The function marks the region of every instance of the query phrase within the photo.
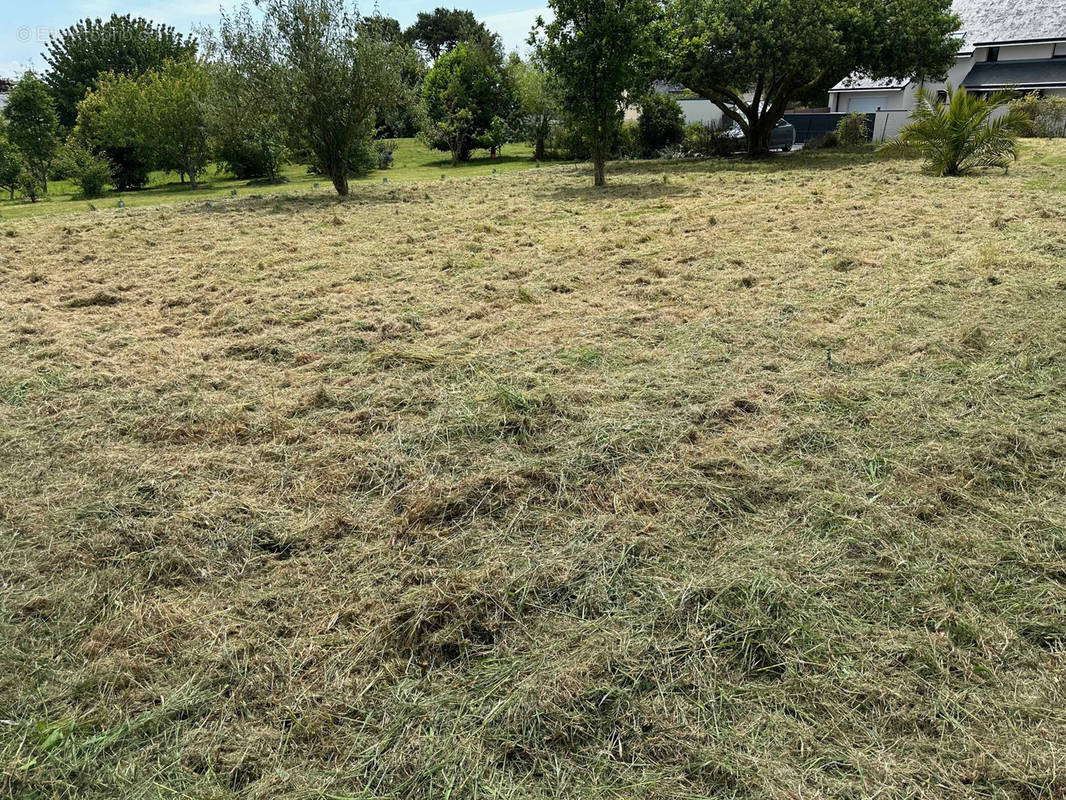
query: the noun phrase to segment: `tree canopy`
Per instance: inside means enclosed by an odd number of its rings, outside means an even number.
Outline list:
[[[393,107],[402,93],[400,52],[397,45],[381,39],[377,30],[389,27],[360,16],[356,11],[348,9],[343,0],[267,0],[260,5],[264,17],[258,21],[245,9],[223,19],[223,45],[236,68],[265,88],[290,139],[308,153],[314,161],[329,176],[339,195],[347,195],[352,147],[370,136],[379,111]]]
[[[751,156],[767,151],[772,130],[790,101],[829,81],[858,71],[875,77],[922,78],[942,76],[957,55],[958,42],[952,35],[961,23],[950,11],[950,0],[700,0],[674,0],[668,8],[667,74],[713,103],[745,130]]]
[[[149,71],[137,77],[105,74],[81,104],[76,134],[80,140],[105,148],[134,148],[150,154],[152,166],[186,175],[194,187],[210,160],[208,133],[208,104],[210,97],[210,85],[206,68],[194,61],[166,62],[161,69]]]
[[[111,72],[121,75],[139,75],[149,70],[161,68],[166,60],[188,60],[195,56],[197,45],[196,40],[175,32],[174,28],[127,15],[112,14],[108,21],[86,19],[60,31],[48,40],[43,57],[49,68],[44,78],[55,100],[60,123],[68,128],[74,125],[77,115],[77,105],[96,82],[99,74]]]
[[[655,16],[655,7],[650,0],[549,0],[556,17],[548,24],[539,18],[532,40],[536,45],[538,58],[550,71],[562,105],[582,132],[593,156],[595,185],[605,184],[604,166],[618,132],[627,95],[641,90],[647,82],[647,71],[653,54],[649,32]]]
[[[45,84],[35,72],[27,71],[13,87],[2,115],[8,120],[7,133],[8,139],[20,153],[32,175],[46,192],[49,170],[61,143],[58,118],[53,100]]]
[[[514,112],[514,94],[508,74],[494,56],[475,44],[463,42],[439,58],[426,76],[423,86],[423,98],[427,120],[426,137],[434,148],[452,152],[453,162],[467,159],[474,148],[488,145],[494,118],[510,119]]]
[[[488,30],[484,23],[478,21],[471,11],[438,7],[432,12],[419,12],[415,21],[404,33],[409,42],[422,50],[430,59],[435,60],[453,49],[462,42],[468,42],[489,51],[496,51],[502,56],[502,45],[498,35]]]

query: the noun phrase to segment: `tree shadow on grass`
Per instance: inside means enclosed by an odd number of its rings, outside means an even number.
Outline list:
[[[295,193],[279,192],[245,195],[234,197],[218,196],[186,202],[176,206],[180,213],[201,214],[205,213],[224,214],[257,211],[296,214],[306,211],[335,209],[339,207],[366,205],[385,206],[417,202],[411,195],[409,189],[391,189],[385,193],[377,192],[359,192],[357,183],[353,183],[351,193],[346,197],[339,196],[330,187],[328,191],[319,189],[317,193]]]

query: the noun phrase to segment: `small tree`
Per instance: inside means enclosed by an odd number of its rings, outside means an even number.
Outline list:
[[[168,62],[162,69],[150,71],[140,78],[141,105],[135,117],[140,127],[140,138],[149,145],[161,167],[187,175],[191,186],[196,187],[198,178],[205,170],[212,157],[208,135],[208,109],[210,86],[207,73],[203,65],[193,62]]]
[[[153,165],[159,168],[178,172],[182,179],[188,175],[191,186],[196,187],[198,178],[205,170],[211,159],[208,135],[208,106],[210,85],[205,67],[197,62],[168,62],[158,71],[150,71],[138,77],[107,75],[101,77],[98,85],[79,106],[79,122],[75,133],[83,144],[97,143],[107,150],[121,148],[137,149],[149,154]]]
[[[561,116],[557,99],[549,81],[547,73],[541,66],[512,57],[508,65],[512,84],[515,88],[518,107],[516,128],[534,148],[533,158],[539,161],[544,160],[546,153],[546,144],[551,134],[553,123]]]
[[[35,175],[28,171],[24,170],[19,175],[17,182],[18,189],[21,195],[32,203],[38,202],[42,187],[40,182]]]
[[[679,103],[670,95],[658,92],[651,92],[644,97],[640,104],[640,116],[637,123],[640,142],[645,155],[650,156],[667,146],[681,143],[684,138],[684,115]]]
[[[0,125],[0,189],[8,191],[11,200],[14,200],[19,176],[22,170],[22,160],[17,150],[7,137],[5,128]]]
[[[937,103],[935,95],[924,88],[919,91],[917,108],[912,114],[913,121],[902,128],[897,138],[882,146],[879,151],[884,154],[918,155],[924,158],[929,171],[940,176],[959,176],[981,167],[997,167],[1005,169],[1017,158],[1017,138],[1025,133],[1029,119],[1016,109],[997,117],[993,113],[1009,99],[1005,93],[983,98],[949,86],[947,90],[948,102]]]
[[[491,122],[487,137],[488,143],[493,154],[498,154],[502,152],[502,146],[510,140],[511,132],[505,121],[500,116],[495,116]]]
[[[149,142],[144,141],[141,132],[142,125],[136,119],[141,103],[140,88],[136,81],[128,77],[119,77],[109,73],[100,77],[97,86],[78,104],[78,115],[73,137],[81,145],[104,156],[111,165],[111,176],[115,187],[122,191],[139,189],[147,184],[153,160]]]
[[[494,117],[507,118],[513,113],[513,95],[507,75],[484,49],[468,43],[462,43],[441,56],[427,75],[423,87],[423,101],[426,120],[425,137],[431,147],[451,152],[453,163],[469,159],[472,150],[488,140]]]
[[[3,108],[3,115],[8,120],[7,133],[8,139],[19,151],[29,170],[38,181],[42,191],[47,192],[48,174],[60,144],[58,119],[52,99],[45,85],[33,71],[27,71],[21,78],[10,93],[7,105]]]
[[[357,142],[369,138],[379,111],[394,107],[401,92],[398,46],[379,37],[381,26],[363,24],[365,20],[345,7],[344,0],[264,0],[262,21],[257,21],[247,12],[224,16],[223,31],[229,24],[230,34],[223,42],[236,68],[270,90],[279,121],[294,145],[307,151],[331,179],[338,194],[344,196],[349,193],[350,156]]]
[[[605,163],[613,148],[622,118],[626,95],[645,84],[651,52],[650,28],[656,11],[650,0],[548,0],[555,17],[549,24],[539,17],[531,41],[536,45],[538,58],[552,74],[563,108],[578,127],[591,152],[594,164],[594,185],[605,185]]]
[[[61,148],[58,158],[58,162],[64,172],[80,190],[83,198],[92,198],[101,196],[111,179],[111,168],[107,160],[73,138]]]

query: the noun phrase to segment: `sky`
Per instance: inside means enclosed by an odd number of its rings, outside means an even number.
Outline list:
[[[216,25],[220,8],[230,9],[239,4],[239,0],[132,0],[126,5],[106,0],[84,0],[80,3],[61,0],[39,0],[32,2],[17,0],[0,0],[0,77],[15,77],[27,68],[42,70],[45,66],[40,54],[50,34],[85,18],[107,18],[113,13],[130,14],[174,26],[179,32],[190,33],[195,25]],[[537,16],[546,13],[546,8],[536,0],[513,0],[510,4],[486,0],[423,0],[379,0],[377,6],[383,15],[395,17],[405,27],[413,22],[418,12],[439,6],[468,8],[492,30],[501,36],[506,50],[527,51],[526,38]],[[363,13],[373,12],[372,0],[367,0],[358,6]]]

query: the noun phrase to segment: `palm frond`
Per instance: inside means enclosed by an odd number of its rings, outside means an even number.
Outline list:
[[[878,152],[887,155],[918,155],[924,157],[926,169],[937,175],[961,175],[978,168],[994,167],[1005,168],[1017,157],[1017,138],[1024,133],[1027,120],[1024,114],[1012,110],[997,116],[996,111],[1010,99],[1003,93],[981,98],[949,85],[947,89],[947,102],[938,103],[933,93],[923,87],[918,91],[917,106],[911,116],[911,121],[900,130],[896,138],[884,144]]]

